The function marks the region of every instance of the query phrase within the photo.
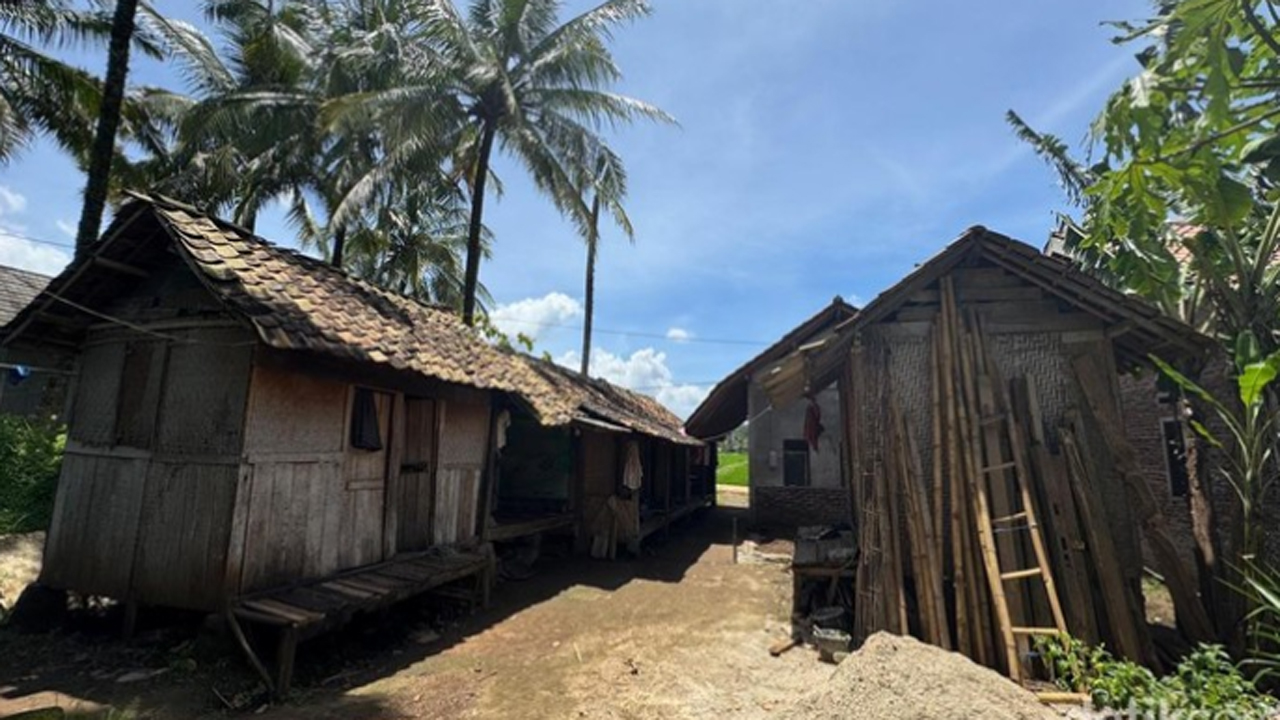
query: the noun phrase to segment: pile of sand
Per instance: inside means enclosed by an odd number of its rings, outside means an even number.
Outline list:
[[[1061,720],[1061,716],[1039,702],[1035,695],[1000,674],[978,665],[961,655],[906,637],[877,632],[864,645],[841,663],[826,684],[800,700],[785,716],[837,720],[882,720],[905,719],[920,720],[981,718],[985,720]]]

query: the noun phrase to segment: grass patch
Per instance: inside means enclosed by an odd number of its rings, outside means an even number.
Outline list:
[[[746,487],[748,485],[749,471],[748,457],[746,453],[725,452],[719,455],[716,479],[718,485],[729,485]]]

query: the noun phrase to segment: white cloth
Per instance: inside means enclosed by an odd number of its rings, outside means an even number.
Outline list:
[[[498,450],[503,449],[507,443],[507,432],[512,422],[511,413],[507,410],[502,410],[497,419],[496,428],[497,433],[496,440],[496,446]]]
[[[630,441],[627,446],[627,454],[623,477],[623,485],[632,490],[639,490],[641,486],[643,478],[643,469],[640,457],[638,444],[634,441]]]

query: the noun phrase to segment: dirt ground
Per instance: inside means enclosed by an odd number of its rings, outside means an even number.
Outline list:
[[[678,529],[640,558],[609,563],[555,554],[544,556],[533,579],[499,585],[492,608],[440,627],[438,609],[410,602],[388,614],[300,646],[296,693],[282,705],[265,706],[253,676],[238,655],[212,632],[199,633],[191,622],[156,626],[126,644],[106,631],[112,620],[49,635],[20,635],[0,629],[0,716],[52,703],[71,709],[128,708],[138,717],[171,718],[212,717],[255,712],[266,718],[720,718],[767,718],[796,694],[827,679],[833,670],[804,647],[771,659],[766,648],[788,632],[790,581],[784,565],[766,561],[732,563],[731,520],[740,510],[724,506]]]
[[[0,608],[10,609],[25,586],[34,580],[38,576],[45,535],[42,531],[23,534],[0,535]]]

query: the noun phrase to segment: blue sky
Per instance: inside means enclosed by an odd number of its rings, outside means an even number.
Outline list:
[[[873,297],[970,226],[980,224],[1040,246],[1064,204],[1051,172],[1011,134],[1002,117],[1012,107],[1037,127],[1079,144],[1106,96],[1138,68],[1131,48],[1114,46],[1102,21],[1144,17],[1146,2],[1057,0],[926,3],[915,0],[654,0],[654,16],[618,32],[613,49],[627,77],[618,89],[657,104],[679,119],[680,127],[642,125],[622,130],[613,138],[631,173],[629,211],[638,231],[634,247],[616,234],[606,234],[599,263],[594,372],[657,396],[685,416],[713,383],[837,295],[859,304]],[[481,271],[500,306],[495,317],[501,328],[536,335],[538,349],[571,363],[580,337],[584,253],[581,241],[511,163],[496,165],[507,192],[486,208],[496,238],[494,257]],[[16,235],[69,243],[84,177],[47,144],[38,144],[0,172],[0,263],[55,273],[68,257],[67,248],[26,242]],[[181,87],[169,66],[141,62],[134,73],[135,82]],[[268,239],[292,244],[293,231],[276,215],[257,228]],[[160,2],[161,10],[194,19],[186,3]],[[78,56],[93,70],[106,60],[104,52]]]

